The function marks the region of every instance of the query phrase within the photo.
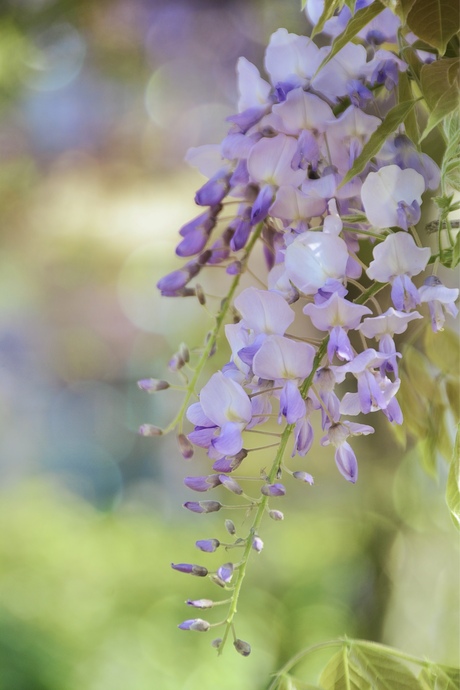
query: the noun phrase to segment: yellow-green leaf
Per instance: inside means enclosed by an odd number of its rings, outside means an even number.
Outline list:
[[[460,62],[459,58],[443,58],[422,67],[420,73],[421,87],[423,95],[431,111],[429,115],[427,123],[420,139],[420,141],[426,137],[428,133],[448,115],[458,107],[459,72]]]
[[[372,4],[359,10],[349,21],[345,30],[334,39],[329,53],[323,61],[317,71],[319,71],[346,45],[374,18],[383,11],[384,6],[379,0],[375,0]]]
[[[445,374],[449,375],[458,376],[459,370],[459,362],[460,340],[456,333],[450,330],[446,329],[442,332],[434,333],[431,328],[426,328],[424,339],[424,350],[429,360]]]
[[[398,87],[398,98],[399,102],[409,102],[415,98],[412,91],[412,84],[406,72],[402,72],[399,74]],[[415,109],[412,109],[405,118],[404,123],[405,131],[408,137],[414,142],[418,142],[420,134]]]
[[[455,419],[460,421],[460,384],[457,377],[448,377],[446,380],[446,391],[450,406]]]
[[[389,135],[393,133],[401,123],[403,123],[414,106],[417,101],[409,101],[394,106],[387,114],[381,125],[374,131],[369,140],[364,146],[360,155],[356,158],[352,167],[345,176],[339,186],[342,186],[351,180],[363,170],[368,162],[377,154]]]
[[[440,54],[444,55],[448,41],[456,34],[459,28],[459,3],[455,0],[415,0],[406,18],[407,26],[421,39],[438,49]]]
[[[457,427],[457,431],[453,455],[448,476],[446,490],[446,502],[451,514],[452,519],[457,528],[460,529],[460,423]]]
[[[320,33],[323,29],[325,24],[334,14],[338,10],[344,5],[343,0],[325,0],[324,8],[322,13],[317,23],[314,27],[311,33],[311,38]]]

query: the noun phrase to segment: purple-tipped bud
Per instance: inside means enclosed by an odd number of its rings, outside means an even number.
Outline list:
[[[202,551],[211,553],[215,551],[220,545],[219,540],[215,539],[209,539],[205,540],[200,540],[196,541],[196,546]]]
[[[313,485],[314,481],[313,476],[308,473],[301,471],[295,471],[297,472],[293,472],[293,477],[299,480],[307,483],[311,485]]]
[[[211,646],[218,649],[220,646],[222,642],[222,638],[217,638],[212,641]]]
[[[171,371],[175,372],[179,370],[185,365],[185,361],[182,358],[179,353],[175,353],[168,363],[168,367]]]
[[[204,513],[217,512],[222,508],[222,504],[216,501],[208,500],[210,501],[203,501],[197,502],[189,501],[183,504],[183,508],[184,507],[192,512],[199,513]]]
[[[204,577],[208,575],[208,570],[204,567],[199,565],[191,564],[182,564],[184,563],[176,564],[172,563],[171,567],[176,570],[183,573],[188,574],[194,575],[200,577]]]
[[[274,198],[274,188],[270,185],[266,185],[261,188],[252,208],[251,217],[251,225],[255,225],[265,219],[267,215]]]
[[[235,479],[226,475],[222,474],[218,476],[220,481],[223,486],[233,493],[240,496],[243,492],[242,488]]]
[[[228,473],[233,471],[238,468],[248,453],[245,449],[242,449],[237,455],[233,456],[226,456],[218,460],[213,464],[213,469],[217,472],[221,472]]]
[[[250,655],[251,651],[251,646],[246,642],[240,639],[236,639],[233,644],[237,652],[242,655],[246,657]]]
[[[229,191],[229,180],[230,176],[226,170],[220,170],[211,178],[196,192],[195,199],[195,203],[201,206],[212,206],[220,204]]]
[[[281,511],[277,510],[270,510],[269,513],[268,512],[270,518],[276,521],[279,521],[284,520],[284,515]]]
[[[199,302],[203,307],[206,303],[206,299],[205,294],[201,285],[197,284],[195,287],[196,295]]]
[[[261,538],[257,536],[256,535],[253,539],[252,543],[252,547],[255,551],[259,553],[262,551],[264,544]]]
[[[139,435],[147,437],[152,436],[160,436],[163,434],[163,430],[155,425],[148,424],[144,424],[139,427],[138,431]]]
[[[222,565],[217,571],[217,577],[225,583],[229,583],[232,579],[234,567],[233,568],[233,563],[229,562]]]
[[[284,486],[280,483],[276,483],[274,484],[269,484],[262,486],[261,491],[262,494],[268,496],[283,496],[286,494],[286,490]]]
[[[242,265],[240,261],[233,261],[226,269],[226,273],[230,275],[238,275],[240,274],[242,269]]]
[[[198,618],[199,619],[193,619],[187,620],[182,623],[178,625],[178,628],[184,630],[189,630],[201,632],[205,632],[209,630],[211,626],[209,622]]]
[[[167,381],[151,378],[147,379],[144,379],[137,382],[138,387],[142,390],[151,393],[158,391],[164,390],[170,387],[170,385]]]
[[[217,486],[221,483],[220,476],[216,474],[215,475],[203,476],[188,477],[184,478],[184,484],[189,488],[195,491],[204,492]]]
[[[188,460],[188,459],[192,458],[193,454],[194,454],[194,450],[192,445],[185,435],[182,433],[178,435],[177,439],[180,451],[183,457]]]
[[[236,533],[236,528],[232,520],[228,519],[226,519],[225,522],[225,527],[227,531],[230,535],[235,535]]]
[[[214,602],[212,600],[208,599],[201,599],[197,600],[187,600],[185,603],[189,606],[196,607],[194,608],[206,609],[210,608],[214,606]]]

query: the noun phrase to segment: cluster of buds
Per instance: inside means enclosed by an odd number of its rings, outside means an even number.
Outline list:
[[[228,118],[231,127],[221,144],[192,148],[186,159],[210,179],[196,193],[195,202],[206,209],[181,229],[177,256],[191,258],[186,265],[161,279],[158,286],[164,296],[204,296],[201,287],[189,285],[204,267],[221,263],[232,278],[232,296],[255,244],[262,244],[267,267],[266,289],[250,287],[238,293],[231,306],[238,318],[224,327],[231,355],[224,367],[212,374],[185,413],[193,428],[186,436],[180,427],[179,442],[184,457],[191,457],[194,446],[205,450],[213,466],[210,475],[186,477],[185,485],[200,494],[222,487],[241,502],[227,506],[216,500],[187,501],[183,507],[194,513],[213,513],[225,508],[242,510],[255,516],[248,534],[239,538],[233,521],[226,519],[226,531],[236,539],[226,545],[216,538],[198,540],[196,545],[201,552],[236,549],[242,556],[234,562],[225,562],[213,572],[198,564],[172,564],[179,572],[207,578],[231,596],[220,603],[205,599],[187,601],[188,606],[203,609],[230,603],[225,621],[213,624],[199,618],[184,621],[179,628],[203,632],[219,625],[225,626],[225,635],[212,643],[221,650],[231,630],[236,651],[247,656],[251,647],[236,637],[233,626],[236,602],[250,552],[260,553],[264,544],[257,531],[264,514],[281,521],[284,513],[269,504],[287,494],[282,478],[287,474],[311,486],[314,477],[302,469],[291,470],[284,462],[284,451],[289,448],[292,462],[307,456],[314,442],[312,419],[315,415],[322,430],[320,445],[333,445],[337,470],[351,484],[358,480],[358,462],[350,441],[354,436],[373,434],[374,427],[347,419],[360,414],[383,413],[392,425],[404,421],[397,397],[400,384],[396,336],[404,333],[412,321],[423,319],[423,304],[427,302],[434,332],[442,329],[446,314],[456,317],[458,290],[445,287],[434,274],[436,264],[430,248],[423,245],[416,230],[424,193],[437,190],[440,182],[440,168],[405,135],[403,125],[397,125],[374,156],[355,173],[355,163],[395,102],[395,87],[408,66],[394,51],[378,47],[396,45],[399,19],[387,8],[358,35],[359,40],[330,55],[331,46],[319,48],[312,39],[279,29],[271,37],[265,56],[266,80],[249,60],[240,57],[237,69],[239,94],[238,113]],[[248,432],[263,433],[274,416],[280,426],[277,448],[271,469],[254,478],[241,475],[248,452],[244,442]],[[347,7],[324,29],[334,36],[346,26],[351,14]],[[230,301],[225,299],[204,356],[211,354]],[[189,362],[189,349],[181,347],[169,365],[175,371]],[[166,382],[149,379],[138,384],[149,392],[169,387]],[[220,220],[221,210],[236,202],[236,212],[231,222]],[[307,9],[313,22],[320,16],[319,2],[308,1]],[[291,336],[289,330],[295,322],[296,332],[319,333],[321,338]],[[372,259],[366,263],[361,257],[365,246],[371,245]],[[140,433],[156,435],[155,428],[145,424]],[[193,377],[187,400],[194,394],[197,376]],[[390,297],[392,305],[384,310],[379,304]],[[418,278],[432,266],[421,287]],[[349,390],[343,394],[338,386],[346,382]]]

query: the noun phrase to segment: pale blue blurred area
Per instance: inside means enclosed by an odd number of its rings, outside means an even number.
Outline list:
[[[377,423],[379,436],[356,443],[360,466],[360,483],[352,488],[338,475],[330,451],[318,450],[300,467],[315,474],[315,487],[291,486],[283,507],[286,522],[264,526],[265,551],[256,557],[241,604],[241,632],[255,647],[248,661],[228,650],[223,660],[215,659],[209,637],[178,631],[175,625],[192,614],[182,603],[186,598],[208,596],[209,584],[171,572],[169,562],[198,559],[194,540],[224,534],[221,516],[189,516],[180,504],[191,496],[182,484],[183,475],[209,472],[209,461],[201,454],[188,464],[180,457],[174,436],[158,439],[139,438],[136,430],[141,423],[165,425],[173,418],[182,396],[169,391],[152,396],[137,389],[138,378],[171,376],[166,363],[182,341],[200,347],[213,322],[196,301],[160,299],[155,284],[162,275],[181,266],[174,254],[178,228],[197,213],[192,199],[202,177],[181,162],[188,147],[218,142],[226,130],[224,118],[236,111],[235,60],[242,54],[262,68],[264,44],[279,25],[302,34],[308,25],[295,0],[160,1],[154,0],[4,0],[0,5],[0,215],[2,239],[0,261],[0,690],[113,690],[182,689],[263,690],[271,673],[304,645],[344,634],[369,637],[448,663],[455,663],[458,645],[455,539],[439,487],[397,446],[383,420]],[[208,290],[225,295],[225,275],[203,277]],[[213,365],[225,363],[225,352],[220,352]],[[259,473],[260,457],[247,469]],[[433,561],[445,564],[437,573]]]

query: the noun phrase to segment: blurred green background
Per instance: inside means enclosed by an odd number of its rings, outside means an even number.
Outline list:
[[[181,163],[187,147],[217,142],[225,131],[224,118],[236,109],[235,61],[240,54],[260,65],[268,36],[280,25],[301,34],[308,26],[295,1],[241,0],[3,0],[0,4],[0,218],[2,237],[0,254],[0,690],[209,690],[263,690],[271,674],[303,646],[344,634],[381,641],[440,662],[458,664],[458,543],[443,500],[444,467],[438,483],[421,470],[415,449],[403,452],[383,420],[378,420],[378,435],[356,442],[361,474],[357,486],[347,485],[335,469],[331,452],[317,448],[298,465],[315,475],[315,487],[292,486],[280,505],[286,521],[264,525],[261,534],[267,548],[253,559],[240,604],[236,633],[253,644],[253,654],[245,660],[230,649],[218,660],[209,645],[212,636],[178,631],[176,624],[192,615],[183,600],[212,596],[212,584],[171,571],[170,561],[220,564],[222,556],[200,557],[193,541],[211,536],[225,540],[222,514],[190,515],[179,506],[191,496],[182,483],[183,475],[209,472],[204,456],[185,464],[173,438],[140,439],[135,431],[144,421],[161,425],[171,419],[180,397],[168,391],[151,397],[136,388],[137,378],[167,376],[167,362],[181,340],[200,345],[212,322],[195,301],[160,299],[154,285],[161,276],[180,265],[174,258],[177,228],[196,214],[192,199],[201,177]],[[224,293],[225,278],[216,270],[206,279],[214,292]],[[314,678],[320,659],[309,670]],[[253,459],[255,473],[263,458]]]

